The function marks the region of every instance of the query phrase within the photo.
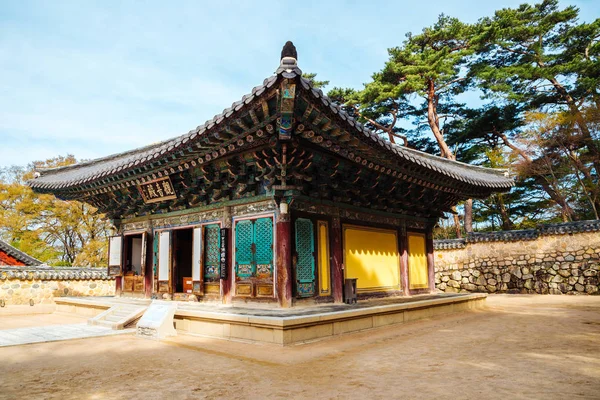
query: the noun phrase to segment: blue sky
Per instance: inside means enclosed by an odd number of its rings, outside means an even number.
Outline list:
[[[245,2],[209,1],[123,1],[6,1],[0,1],[0,166],[19,165],[60,155],[73,154],[79,159],[94,158],[139,147],[184,133],[208,120],[259,84],[278,67],[280,50],[286,40],[293,40],[298,50],[300,67],[305,71],[318,73],[319,79],[331,80],[331,86],[360,88],[387,60],[387,48],[400,45],[407,32],[416,32],[433,23],[443,13],[471,22],[502,7],[514,7],[524,1],[441,0],[419,1],[249,1]],[[595,0],[581,0],[567,3],[578,6],[585,21],[600,15],[600,4]]]

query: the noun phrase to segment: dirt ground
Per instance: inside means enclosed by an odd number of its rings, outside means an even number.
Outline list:
[[[40,314],[28,315],[24,314],[18,315],[4,315],[0,314],[0,330],[32,327],[52,325],[72,324],[83,323],[87,322],[87,318],[85,317],[63,313],[55,313],[51,314]]]
[[[497,295],[488,297],[488,309],[469,312],[354,334],[310,344],[288,347],[240,343],[181,335],[174,339],[160,343],[128,336],[108,337],[0,348],[0,399],[184,399],[213,398],[242,399],[281,398],[360,399],[416,399],[440,397],[454,399],[600,399],[600,296],[533,296]],[[10,316],[2,316],[1,329],[22,326]]]

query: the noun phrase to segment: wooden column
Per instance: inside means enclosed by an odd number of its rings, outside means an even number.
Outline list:
[[[153,284],[154,279],[153,270],[154,239],[152,232],[148,232],[146,238],[146,247],[145,262],[144,269],[145,267],[144,277],[145,298],[151,298],[152,294]]]
[[[427,257],[429,289],[432,293],[436,291],[435,282],[434,254],[433,237],[432,229],[430,226],[426,234],[426,245]]]
[[[400,272],[401,286],[404,297],[410,295],[408,273],[408,238],[406,228],[404,225],[400,230],[399,240],[400,262]]]
[[[331,257],[332,279],[332,291],[334,302],[339,303],[343,302],[343,282],[344,278],[343,267],[343,247],[342,228],[339,216],[335,216],[332,218],[331,231]]]
[[[122,293],[122,283],[123,277],[121,276],[116,276],[115,279],[115,295],[116,297],[120,297]]]
[[[292,254],[291,231],[291,224],[289,212],[285,214],[278,213],[276,223],[276,247],[277,295],[280,306],[286,308],[292,306]]]

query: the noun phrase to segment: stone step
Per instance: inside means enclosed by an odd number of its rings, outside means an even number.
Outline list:
[[[88,320],[88,325],[99,325],[111,327],[113,329],[117,330],[124,329],[124,327],[139,318],[148,307],[144,305],[124,305],[120,304],[114,306],[92,318]]]
[[[104,319],[105,321],[118,322],[124,319],[124,318],[125,317],[112,314],[109,314],[104,317]]]
[[[101,320],[97,320],[99,321],[95,321],[94,325],[103,326],[113,329],[116,329],[116,326],[117,324],[113,322]]]
[[[137,308],[136,309],[128,310],[118,309],[120,310],[116,310],[111,314],[125,317],[128,315],[132,314]]]

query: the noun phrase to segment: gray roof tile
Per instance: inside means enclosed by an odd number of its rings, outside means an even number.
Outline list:
[[[280,75],[291,79],[300,76],[301,87],[305,89],[348,124],[350,133],[363,136],[382,148],[393,151],[398,157],[452,178],[472,185],[492,188],[509,189],[513,184],[513,180],[504,176],[504,172],[457,162],[383,141],[380,137],[347,114],[305,78],[301,77],[301,70],[295,66],[289,73],[287,68],[280,67],[276,74],[264,80],[262,85],[254,87],[251,93],[244,96],[222,112],[203,124],[181,136],[134,150],[66,167],[42,170],[40,177],[28,183],[33,189],[52,189],[70,187],[85,183],[151,162],[169,152],[176,152],[190,141],[207,134],[207,132],[253,101],[268,88],[272,87],[277,81]]]

